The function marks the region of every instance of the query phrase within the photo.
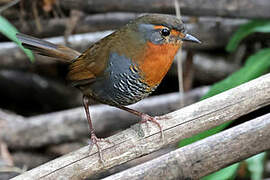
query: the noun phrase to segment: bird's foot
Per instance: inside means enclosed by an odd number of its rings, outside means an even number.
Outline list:
[[[157,122],[158,118],[159,117],[153,117],[147,114],[142,113],[144,114],[141,115],[141,119],[140,123],[147,123],[149,121],[155,124],[159,127],[161,135],[161,139],[163,143],[164,140],[164,136],[162,127],[158,121]],[[148,127],[148,124],[147,125]]]
[[[101,142],[105,142],[110,144],[111,142],[109,140],[101,138],[99,138],[93,133],[91,133],[90,144],[89,143],[90,148],[89,146],[89,151],[90,153],[92,149],[95,145],[96,146],[98,151],[100,163],[101,162],[104,166],[104,162],[105,162],[103,158],[102,151],[102,150],[99,144]]]

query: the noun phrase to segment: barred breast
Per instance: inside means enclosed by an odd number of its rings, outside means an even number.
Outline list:
[[[146,84],[142,79],[142,75],[138,69],[138,65],[131,60],[122,55],[118,55],[117,53],[111,53],[109,58],[109,62],[103,76],[101,77],[97,77],[96,81],[89,85],[89,88],[84,88],[89,92],[83,92],[90,96],[94,99],[100,102],[115,106],[119,106],[119,105],[123,106],[132,104],[137,102],[146,97],[155,90],[156,87],[151,87]]]

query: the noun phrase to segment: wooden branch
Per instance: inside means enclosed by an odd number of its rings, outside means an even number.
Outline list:
[[[92,177],[96,174],[115,166],[152,152],[157,150],[174,142],[183,139],[221,124],[232,120],[266,105],[270,104],[270,73],[261,77],[237,87],[215,96],[166,115],[159,117],[162,128],[163,127],[165,138],[163,142],[161,142],[159,129],[155,124],[149,123],[148,127],[144,123],[141,130],[139,124],[108,138],[109,141],[115,143],[111,144],[105,143],[102,147],[105,164],[100,163],[96,147],[94,147],[90,153],[88,146],[82,148],[65,156],[59,158],[27,172],[13,179],[37,178],[50,179],[55,179],[60,177],[64,177],[68,179],[84,179],[88,177]]]
[[[213,16],[247,18],[263,18],[265,19],[270,18],[269,8],[270,6],[270,2],[267,0],[227,0],[218,1],[206,0],[180,0],[179,3],[181,7],[181,12],[183,15],[200,16]],[[59,3],[63,8],[71,10],[72,9],[78,9],[85,12],[90,13],[101,13],[113,11],[116,12],[141,12],[170,13],[175,14],[174,4],[174,0],[151,0],[143,1],[125,0],[121,1],[115,0],[110,0],[110,3],[106,0],[61,0]]]
[[[5,3],[9,3],[13,0],[0,0],[0,5],[7,4]]]
[[[51,144],[57,144],[74,140],[81,139],[85,137],[90,137],[85,114],[82,107],[73,109],[26,118],[21,118],[19,122],[13,120],[17,116],[6,118],[6,125],[0,129],[0,137],[10,148],[18,150],[24,148],[35,148]],[[104,105],[98,105],[94,106],[90,106],[90,109],[94,127],[97,134],[107,134],[124,129],[137,122],[138,118],[128,113],[118,109]],[[180,97],[179,93],[171,93],[171,94],[147,98],[132,106],[130,106],[143,112],[155,115],[161,115],[175,110],[180,108]],[[194,90],[184,95],[184,99],[185,105],[188,105],[198,101],[201,96],[206,93],[208,89],[207,87],[203,87]],[[1,117],[1,112],[0,114],[0,119],[4,119],[6,116]]]
[[[168,153],[167,154],[127,170],[105,178],[104,180],[142,180],[140,179],[149,180],[160,180],[166,178],[167,180],[174,179],[200,179],[200,178],[227,166],[245,159],[251,156],[270,149],[270,113],[263,116],[247,122],[225,131],[192,144]]]
[[[92,178],[90,176],[89,180],[100,179],[107,177],[113,174],[118,173],[120,172],[136,166],[138,165],[154,159],[166,154],[177,149],[178,143],[177,141],[175,144],[175,145],[160,149],[154,152],[135,159],[127,162],[123,164],[113,167],[106,171],[97,175]]]
[[[78,34],[92,32],[103,31],[108,30],[117,29],[127,23],[131,20],[137,17],[140,14],[134,13],[105,13],[101,14],[97,14],[91,15],[87,14],[83,14],[78,21],[74,29],[73,33]],[[62,36],[64,31],[66,30],[66,26],[69,22],[71,18],[65,18],[42,19],[41,18],[40,23],[44,28],[40,31],[32,31],[37,28],[34,20],[30,20],[26,22],[27,26],[23,26],[21,21],[18,20],[13,22],[13,25],[18,28],[19,31],[26,34],[29,34],[36,37],[42,38],[49,37]]]

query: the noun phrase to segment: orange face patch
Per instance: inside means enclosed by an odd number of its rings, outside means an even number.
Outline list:
[[[155,28],[153,29],[160,29],[167,28],[165,26],[157,25],[153,27]]]
[[[147,47],[142,59],[139,60],[139,67],[142,72],[144,79],[145,83],[147,83],[150,87],[154,87],[159,84],[168,71],[180,46],[180,44],[164,44],[160,45],[154,44],[150,42],[147,42]]]
[[[175,30],[171,30],[171,35],[181,37],[179,38],[184,38],[185,36],[185,34],[181,32]]]

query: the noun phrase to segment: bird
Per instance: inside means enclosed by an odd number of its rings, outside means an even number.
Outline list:
[[[131,113],[141,118],[141,123],[150,122],[154,123],[159,127],[162,137],[163,133],[162,128],[156,117],[153,117],[145,113],[126,107],[128,105],[133,104],[149,96],[158,86],[168,71],[173,61],[176,54],[184,41],[188,41],[196,43],[201,43],[198,39],[188,33],[183,22],[175,16],[163,14],[145,14],[131,21],[116,31],[93,44],[82,53],[68,47],[61,45],[57,45],[44,40],[20,33],[15,34],[24,47],[42,55],[55,58],[65,62],[69,64],[69,70],[67,74],[67,79],[71,84],[82,92],[83,96],[82,101],[88,122],[90,133],[90,138],[92,146],[96,145],[100,159],[103,163],[103,159],[99,142],[104,140],[96,136],[92,123],[89,110],[89,99],[92,99],[100,103],[109,105]]]

